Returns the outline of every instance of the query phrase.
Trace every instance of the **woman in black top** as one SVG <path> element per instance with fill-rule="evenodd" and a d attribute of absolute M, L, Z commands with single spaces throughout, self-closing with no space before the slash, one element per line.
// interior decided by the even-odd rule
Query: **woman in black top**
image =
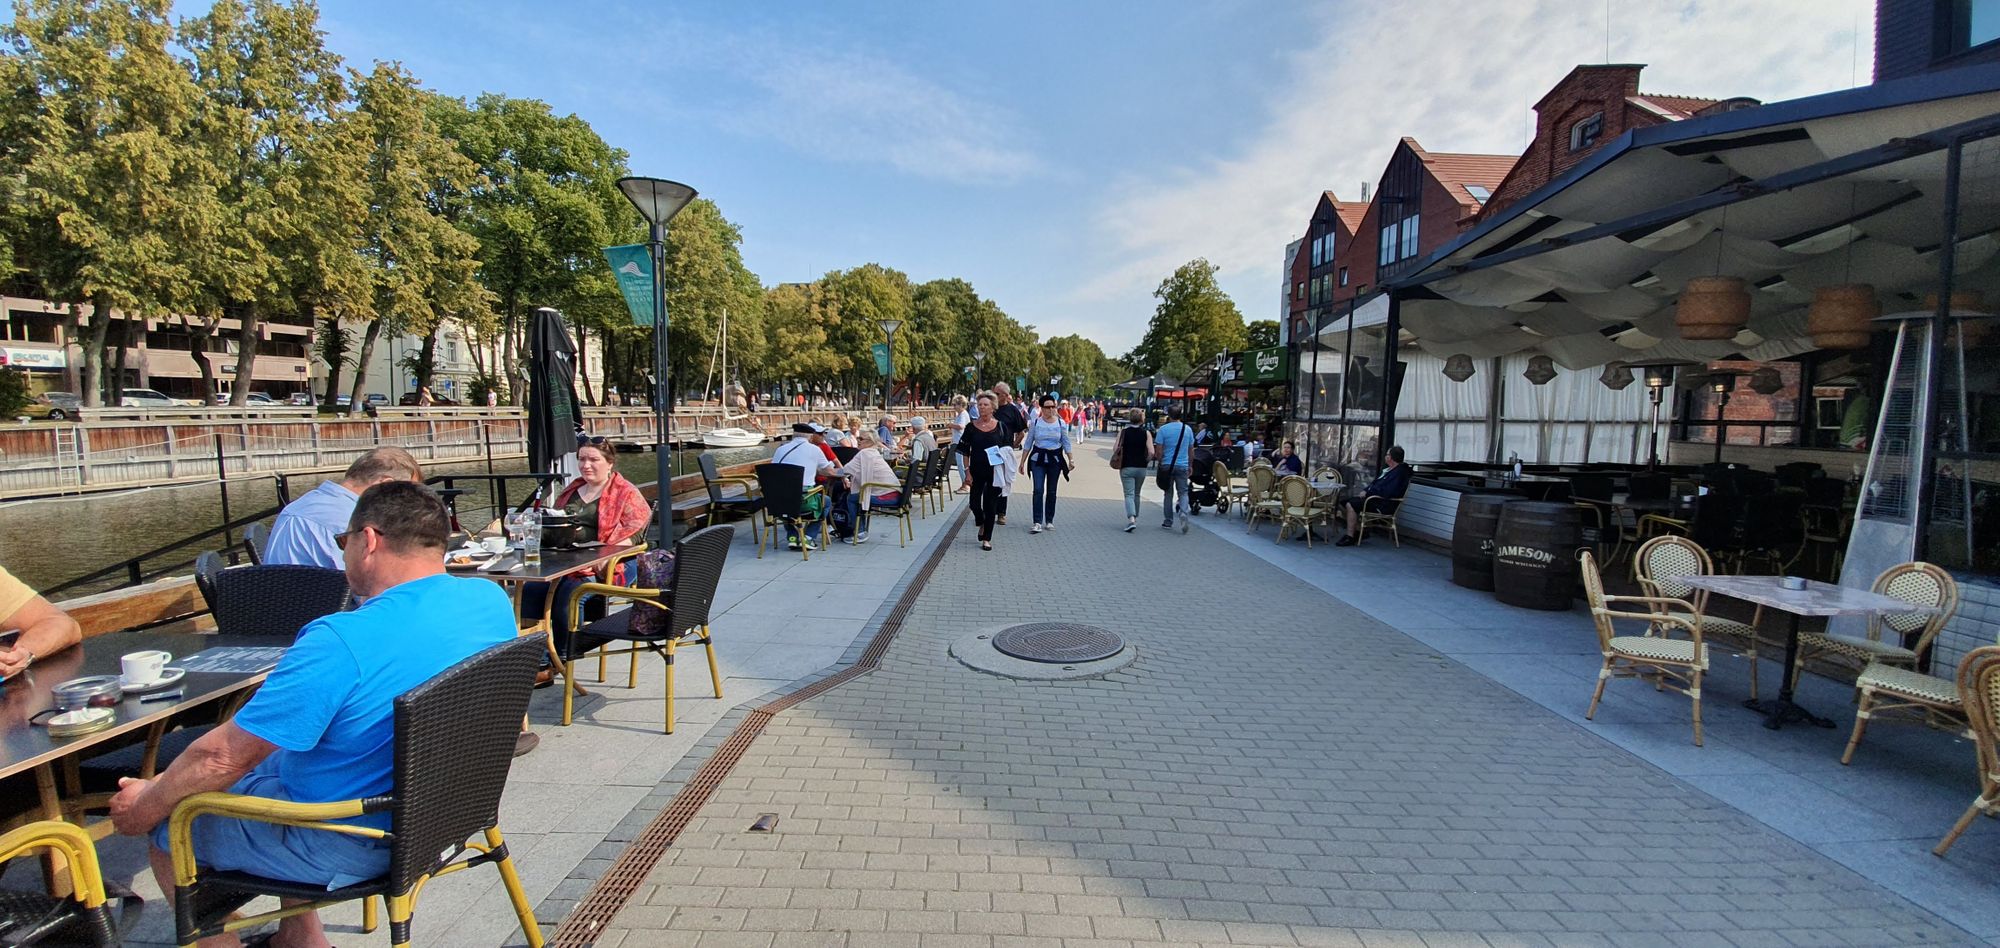
<path fill-rule="evenodd" d="M 1127 414 L 1129 424 L 1120 431 L 1114 454 L 1114 467 L 1118 467 L 1123 487 L 1128 524 L 1123 530 L 1129 533 L 1136 530 L 1141 487 L 1151 474 L 1151 461 L 1153 446 L 1151 433 L 1144 427 L 1144 413 L 1138 409 L 1133 409 Z"/>
<path fill-rule="evenodd" d="M 982 550 L 990 550 L 994 523 L 1000 509 L 1001 491 L 996 482 L 996 472 L 987 454 L 988 447 L 1011 447 L 1013 442 L 1011 430 L 996 418 L 996 399 L 990 392 L 978 395 L 978 415 L 966 426 L 955 444 L 955 450 L 965 456 L 967 473 L 965 483 L 971 486 L 971 507 L 979 528 L 979 539 Z"/>

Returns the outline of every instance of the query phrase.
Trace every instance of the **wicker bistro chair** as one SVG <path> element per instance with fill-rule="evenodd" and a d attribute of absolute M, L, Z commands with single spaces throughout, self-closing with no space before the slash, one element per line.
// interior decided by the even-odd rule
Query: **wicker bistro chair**
<path fill-rule="evenodd" d="M 197 588 L 204 601 L 212 611 L 216 604 L 215 577 L 229 567 L 224 553 L 216 551 L 207 551 L 198 555 L 194 564 L 194 576 Z"/>
<path fill-rule="evenodd" d="M 251 525 L 245 529 L 242 540 L 249 562 L 253 564 L 263 564 L 270 533 L 270 526 L 260 522 Z"/>
<path fill-rule="evenodd" d="M 1686 581 L 1689 577 L 1714 575 L 1714 566 L 1705 549 L 1690 539 L 1675 535 L 1662 535 L 1646 541 L 1634 552 L 1632 561 L 1633 577 L 1646 596 L 1666 602 L 1682 602 L 1692 605 L 1692 610 L 1679 611 L 1667 606 L 1663 615 L 1700 626 L 1705 642 L 1719 636 L 1741 645 L 1741 654 L 1750 661 L 1750 695 L 1753 700 L 1758 697 L 1757 625 L 1761 622 L 1762 606 L 1757 608 L 1750 623 L 1707 615 L 1708 591 L 1691 586 Z"/>
<path fill-rule="evenodd" d="M 293 638 L 311 621 L 350 608 L 352 598 L 344 571 L 304 565 L 259 565 L 225 569 L 213 576 L 214 596 L 210 605 L 219 634 Z"/>
<path fill-rule="evenodd" d="M 1398 520 L 1402 503 L 1401 498 L 1390 498 L 1379 495 L 1370 495 L 1362 498 L 1359 515 L 1357 540 L 1364 540 L 1370 526 L 1385 527 L 1390 530 L 1395 547 L 1400 548 L 1400 538 Z"/>
<path fill-rule="evenodd" d="M 1212 462 L 1211 475 L 1217 488 L 1218 504 L 1218 513 L 1226 513 L 1232 503 L 1241 506 L 1247 501 L 1249 490 L 1247 481 L 1238 481 L 1225 463 L 1219 460 Z"/>
<path fill-rule="evenodd" d="M 713 456 L 704 452 L 697 459 L 703 482 L 709 501 L 706 524 L 714 524 L 720 514 L 737 514 L 749 519 L 755 534 L 756 518 L 763 508 L 763 501 L 756 477 L 719 475 Z"/>
<path fill-rule="evenodd" d="M 1297 524 L 1304 531 L 1310 549 L 1313 527 L 1328 522 L 1328 510 L 1315 503 L 1316 493 L 1309 482 L 1304 477 L 1292 475 L 1279 480 L 1277 489 L 1280 506 L 1280 527 L 1276 539 L 1281 542 L 1287 535 L 1290 527 Z"/>
<path fill-rule="evenodd" d="M 1953 680 L 1926 674 L 1909 667 L 1870 662 L 1856 678 L 1857 704 L 1854 727 L 1841 759 L 1843 766 L 1850 763 L 1869 723 L 1874 720 L 1907 721 L 1928 725 L 1936 729 L 1963 734 L 1970 739 L 1978 739 L 1970 730 L 1965 707 Z"/>
<path fill-rule="evenodd" d="M 521 721 L 527 709 L 542 643 L 524 637 L 476 653 L 394 700 L 393 791 L 382 797 L 310 804 L 216 792 L 199 793 L 182 800 L 169 819 L 169 849 L 175 877 L 176 934 L 181 944 L 258 925 L 294 910 L 236 918 L 233 912 L 255 897 L 266 895 L 306 901 L 301 909 L 314 910 L 357 899 L 383 898 L 389 909 L 392 944 L 411 944 L 411 918 L 419 890 L 432 878 L 488 863 L 496 866 L 529 945 L 541 948 L 542 936 L 497 824 L 499 807 Z M 382 877 L 336 889 L 203 868 L 192 844 L 192 822 L 201 816 L 219 816 L 316 829 L 388 840 L 390 866 Z M 390 814 L 389 830 L 342 821 L 379 812 Z M 365 902 L 364 929 L 373 929 L 374 905 Z"/>
<path fill-rule="evenodd" d="M 1680 617 L 1698 612 L 1693 603 L 1662 597 L 1606 596 L 1595 556 L 1586 549 L 1580 555 L 1580 566 L 1604 661 L 1585 719 L 1592 719 L 1608 682 L 1611 678 L 1626 677 L 1652 681 L 1659 690 L 1671 681 L 1692 699 L 1694 744 L 1702 745 L 1701 704 L 1701 679 L 1708 667 L 1708 655 L 1700 623 Z M 1644 622 L 1647 627 L 1643 635 L 1617 635 L 1616 621 Z M 1647 611 L 1619 611 L 1612 606 L 1627 603 L 1643 606 Z M 1666 633 L 1677 628 L 1688 633 L 1688 639 L 1670 638 Z"/>
<path fill-rule="evenodd" d="M 34 821 L 0 836 L 0 862 L 10 861 L 35 851 L 48 850 L 65 858 L 74 891 L 65 897 L 20 890 L 0 890 L 0 943 L 9 946 L 94 946 L 108 948 L 122 943 L 121 933 L 132 930 L 143 906 L 141 900 L 125 891 L 109 891 L 102 877 L 100 863 L 89 831 L 72 823 L 59 820 Z M 114 902 L 123 908 L 116 918 L 113 913 Z"/>
<path fill-rule="evenodd" d="M 1838 635 L 1825 633 L 1801 633 L 1794 667 L 1787 670 L 1795 680 L 1809 658 L 1834 655 L 1862 668 L 1869 662 L 1915 668 L 1940 631 L 1956 611 L 1960 596 L 1955 582 L 1947 572 L 1929 563 L 1912 562 L 1890 567 L 1878 576 L 1870 587 L 1873 592 L 1939 610 L 1934 613 L 1913 613 L 1869 616 L 1865 636 Z M 1884 628 L 1895 633 L 1893 641 L 1883 641 Z"/>
<path fill-rule="evenodd" d="M 1281 520 L 1284 506 L 1276 491 L 1279 478 L 1271 466 L 1252 466 L 1246 475 L 1247 485 L 1245 502 L 1246 514 L 1246 532 L 1253 532 L 1258 519 Z"/>
<path fill-rule="evenodd" d="M 1932 851 L 1941 858 L 1971 824 L 1975 817 L 1982 814 L 1989 816 L 2000 814 L 2000 646 L 1987 646 L 1970 651 L 1959 667 L 1955 683 L 1956 689 L 1967 716 L 1975 744 L 1980 793 Z"/>
<path fill-rule="evenodd" d="M 755 472 L 764 501 L 764 530 L 759 534 L 758 557 L 762 556 L 767 539 L 775 551 L 778 528 L 789 525 L 803 533 L 806 526 L 816 521 L 820 523 L 822 540 L 828 537 L 824 487 L 815 486 L 809 490 L 804 488 L 796 465 L 767 463 L 756 466 Z M 811 513 L 807 504 L 814 496 L 821 499 L 821 511 L 817 514 Z M 802 541 L 799 548 L 803 559 L 810 560 L 810 551 Z"/>
<path fill-rule="evenodd" d="M 674 732 L 674 673 L 677 648 L 685 644 L 704 647 L 717 699 L 723 696 L 722 682 L 709 628 L 716 592 L 734 532 L 732 525 L 717 525 L 690 533 L 675 545 L 673 578 L 665 590 L 595 583 L 581 585 L 573 594 L 569 604 L 575 636 L 571 654 L 565 657 L 563 726 L 572 724 L 574 691 L 571 683 L 575 656 L 589 652 L 636 655 L 642 651 L 660 654 L 666 665 L 664 733 Z M 629 600 L 631 607 L 580 627 L 576 625 L 583 601 L 593 595 Z M 660 633 L 634 632 L 631 619 L 639 609 L 657 609 L 667 614 Z M 626 643 L 626 648 L 608 648 L 613 642 Z M 629 686 L 637 687 L 635 670 Z"/>

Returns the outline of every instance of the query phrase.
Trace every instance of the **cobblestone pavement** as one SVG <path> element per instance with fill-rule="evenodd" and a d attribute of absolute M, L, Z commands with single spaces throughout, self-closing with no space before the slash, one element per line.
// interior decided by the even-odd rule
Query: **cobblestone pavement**
<path fill-rule="evenodd" d="M 1888 945 L 1977 943 L 1972 937 L 1568 721 L 1210 534 L 1162 532 L 1148 511 L 1137 534 L 1125 534 L 1113 474 L 1087 451 L 1062 503 L 1057 531 L 1030 537 L 1019 515 L 985 554 L 963 530 L 877 671 L 777 717 L 616 919 L 598 945 L 1117 946 L 1146 943 L 1264 945 Z M 960 666 L 945 653 L 950 640 L 985 627 L 1055 618 L 1106 626 L 1138 645 L 1138 661 L 1105 679 L 1053 684 L 993 678 Z M 776 833 L 745 832 L 761 812 L 780 815 Z"/>

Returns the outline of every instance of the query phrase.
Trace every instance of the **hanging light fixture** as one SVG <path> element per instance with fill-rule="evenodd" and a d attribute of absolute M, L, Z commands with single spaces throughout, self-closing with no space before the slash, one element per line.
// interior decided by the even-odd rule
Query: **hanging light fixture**
<path fill-rule="evenodd" d="M 1454 382 L 1463 383 L 1475 374 L 1475 367 L 1472 359 L 1469 355 L 1461 353 L 1449 356 L 1441 373 Z"/>
<path fill-rule="evenodd" d="M 1619 391 L 1630 385 L 1634 380 L 1634 375 L 1629 366 L 1621 362 L 1613 362 L 1606 365 L 1600 377 L 1600 382 L 1608 388 L 1614 391 Z"/>
<path fill-rule="evenodd" d="M 1766 396 L 1775 394 L 1784 388 L 1783 378 L 1774 366 L 1763 366 L 1753 371 L 1748 378 L 1748 387 L 1755 393 Z"/>
<path fill-rule="evenodd" d="M 1731 340 L 1748 322 L 1751 300 L 1745 281 L 1733 276 L 1710 275 L 1689 278 L 1676 304 L 1676 324 L 1684 340 Z M 1728 209 L 1726 205 L 1722 208 L 1722 219 L 1713 236 L 1716 242 L 1716 258 L 1714 270 L 1720 271 L 1726 238 L 1726 224 Z"/>
<path fill-rule="evenodd" d="M 1557 373 L 1551 358 L 1546 355 L 1537 355 L 1530 359 L 1528 366 L 1522 376 L 1536 386 L 1544 385 L 1554 379 Z"/>
<path fill-rule="evenodd" d="M 1867 348 L 1873 320 L 1881 315 L 1881 305 L 1873 284 L 1848 282 L 1823 287 L 1816 291 L 1807 314 L 1807 329 L 1815 347 L 1823 349 L 1857 350 Z M 1855 237 L 1846 242 L 1843 279 L 1851 279 Z M 1856 185 L 1850 185 L 1850 220 L 1854 217 L 1857 200 Z"/>

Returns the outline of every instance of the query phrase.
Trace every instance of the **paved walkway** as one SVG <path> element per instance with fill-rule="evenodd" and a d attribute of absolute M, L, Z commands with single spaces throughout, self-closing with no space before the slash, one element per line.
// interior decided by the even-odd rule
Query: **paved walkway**
<path fill-rule="evenodd" d="M 1029 537 L 1020 510 L 985 554 L 962 532 L 876 671 L 775 718 L 598 945 L 1110 946 L 1140 943 L 1287 945 L 1727 944 L 1976 944 L 1972 936 L 1588 730 L 1210 532 L 1162 533 L 1149 511 L 1138 534 L 1121 534 L 1115 480 L 1097 454 L 1069 485 L 1058 531 Z M 1104 679 L 1057 684 L 1015 682 L 970 671 L 945 654 L 951 639 L 985 627 L 1058 618 L 1110 627 L 1138 645 L 1138 662 Z M 763 812 L 780 814 L 776 833 L 745 832 Z"/>
<path fill-rule="evenodd" d="M 893 523 L 883 523 L 868 543 L 858 547 L 839 546 L 803 562 L 797 553 L 767 551 L 759 560 L 747 526 L 740 524 L 719 588 L 713 627 L 724 676 L 724 701 L 714 700 L 700 650 L 682 651 L 675 734 L 662 734 L 663 662 L 641 655 L 638 688 L 627 690 L 625 658 L 612 659 L 609 687 L 594 685 L 595 663 L 579 667 L 579 678 L 596 693 L 578 704 L 576 725 L 560 728 L 561 689 L 536 691 L 529 718 L 543 742 L 535 752 L 514 762 L 501 811 L 501 825 L 539 919 L 552 931 L 636 833 L 673 797 L 677 773 L 689 771 L 722 736 L 714 731 L 736 708 L 765 701 L 767 693 L 838 662 L 892 595 L 954 511 L 914 520 L 918 541 L 899 548 Z M 454 874 L 425 886 L 415 919 L 416 944 L 473 948 L 525 943 L 492 869 Z M 136 840 L 115 837 L 100 844 L 109 876 L 147 897 L 146 913 L 130 945 L 173 944 L 172 914 L 144 866 L 144 847 Z M 346 906 L 327 913 L 334 942 L 342 946 L 389 945 L 386 923 L 375 935 L 359 935 L 359 907 Z"/>

